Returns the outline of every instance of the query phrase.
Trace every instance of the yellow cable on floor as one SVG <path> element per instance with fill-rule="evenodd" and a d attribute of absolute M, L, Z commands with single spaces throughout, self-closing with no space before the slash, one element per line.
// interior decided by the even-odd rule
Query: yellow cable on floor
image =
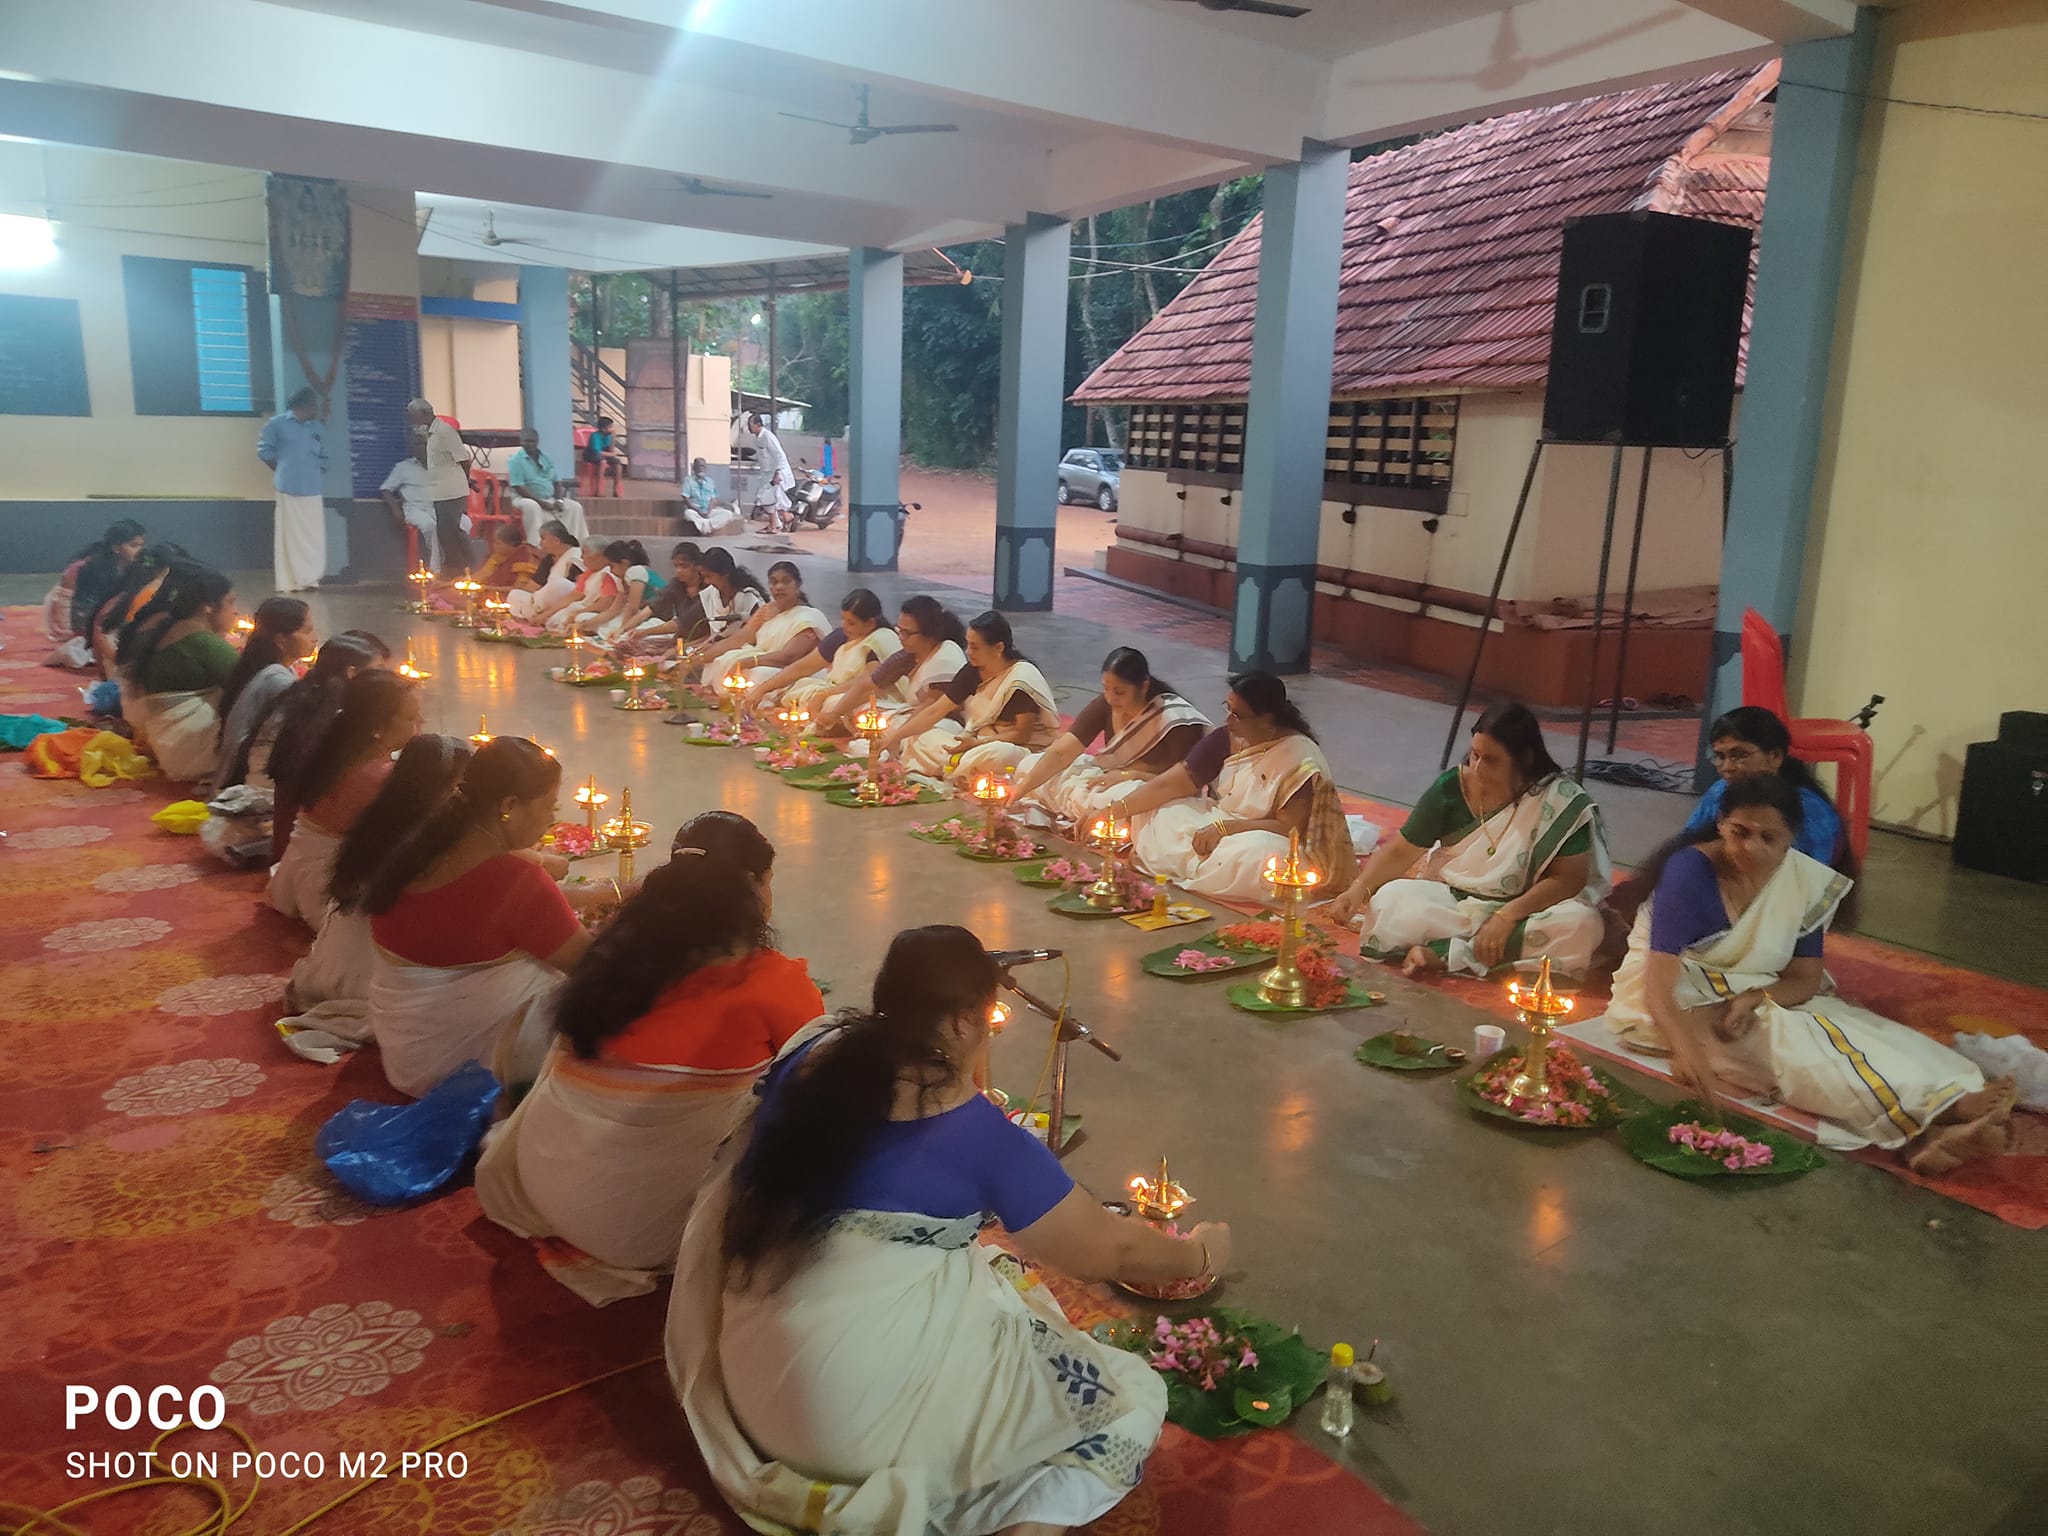
<path fill-rule="evenodd" d="M 258 1476 L 239 1506 L 230 1491 L 217 1479 L 196 1477 L 158 1477 L 136 1480 L 93 1491 L 47 1511 L 0 1500 L 0 1510 L 12 1517 L 27 1514 L 27 1522 L 13 1527 L 7 1536 L 27 1536 L 36 1531 L 47 1531 L 53 1536 L 90 1536 L 83 1529 L 59 1518 L 88 1504 L 158 1486 L 189 1488 L 210 1494 L 219 1504 L 214 1512 L 177 1536 L 223 1536 L 247 1513 L 260 1492 L 263 1480 Z M 463 1426 L 405 1454 L 417 1455 L 432 1451 L 533 1408 L 662 1361 L 660 1355 L 648 1357 L 523 1402 Z M 363 1481 L 282 1530 L 275 1536 L 297 1536 L 317 1521 L 365 1491 L 391 1479 L 379 1477 Z M 243 1431 L 232 1424 L 221 1426 L 254 1456 L 255 1447 Z M 151 1454 L 182 1428 L 163 1432 L 150 1445 Z"/>

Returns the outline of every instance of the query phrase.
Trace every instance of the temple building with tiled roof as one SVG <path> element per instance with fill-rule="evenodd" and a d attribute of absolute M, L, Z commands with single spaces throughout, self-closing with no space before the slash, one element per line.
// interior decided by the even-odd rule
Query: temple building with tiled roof
<path fill-rule="evenodd" d="M 1463 670 L 1540 424 L 1563 228 L 1571 217 L 1641 209 L 1757 226 L 1763 216 L 1776 64 L 1503 115 L 1354 163 L 1349 174 L 1318 561 L 1317 636 L 1376 658 L 1450 674 Z M 1261 235 L 1256 219 L 1184 291 L 1083 383 L 1074 400 L 1131 409 L 1116 542 L 1103 557 L 1109 574 L 1227 609 L 1234 589 L 1237 512 Z M 1549 703 L 1576 702 L 1583 685 L 1610 452 L 1579 445 L 1547 449 L 1503 591 L 1513 644 L 1489 646 L 1481 684 Z M 1626 692 L 1697 694 L 1707 661 L 1722 534 L 1722 456 L 1659 449 L 1653 459 L 1636 610 L 1644 622 L 1631 644 Z M 1636 485 L 1642 450 L 1628 449 L 1625 482 Z"/>

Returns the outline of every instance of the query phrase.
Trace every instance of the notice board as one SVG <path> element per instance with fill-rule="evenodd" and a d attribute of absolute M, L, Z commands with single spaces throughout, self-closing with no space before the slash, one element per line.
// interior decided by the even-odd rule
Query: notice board
<path fill-rule="evenodd" d="M 0 415 L 47 416 L 91 416 L 78 301 L 66 298 L 0 294 Z"/>
<path fill-rule="evenodd" d="M 394 465 L 412 451 L 404 409 L 420 392 L 420 359 L 416 301 L 409 298 L 351 294 L 348 303 L 345 350 L 353 496 L 373 500 Z"/>

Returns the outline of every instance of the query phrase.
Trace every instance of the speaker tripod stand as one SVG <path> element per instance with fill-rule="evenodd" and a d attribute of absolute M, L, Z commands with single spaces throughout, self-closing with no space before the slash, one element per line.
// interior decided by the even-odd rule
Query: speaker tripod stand
<path fill-rule="evenodd" d="M 1439 767 L 1449 766 L 1474 688 L 1487 642 L 1498 614 L 1500 594 L 1546 446 L 1599 446 L 1613 450 L 1605 507 L 1586 690 L 1581 710 L 1573 777 L 1584 779 L 1593 718 L 1599 694 L 1600 653 L 1625 449 L 1641 448 L 1642 458 L 1607 728 L 1607 752 L 1615 751 L 1653 455 L 1659 444 L 1584 442 L 1540 436 L 1535 441 L 1468 666 L 1450 724 Z M 1720 452 L 1722 469 L 1722 526 L 1725 540 L 1733 465 L 1733 441 L 1725 440 L 1706 451 Z"/>

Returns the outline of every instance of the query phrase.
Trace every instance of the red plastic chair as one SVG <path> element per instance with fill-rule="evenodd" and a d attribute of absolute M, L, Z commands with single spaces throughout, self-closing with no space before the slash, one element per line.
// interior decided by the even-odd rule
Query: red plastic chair
<path fill-rule="evenodd" d="M 1770 623 L 1753 608 L 1744 613 L 1741 646 L 1743 704 L 1770 710 L 1787 723 L 1794 755 L 1809 763 L 1832 763 L 1836 769 L 1836 799 L 1851 850 L 1860 868 L 1866 856 L 1873 789 L 1874 746 L 1868 734 L 1847 720 L 1792 717 L 1787 699 L 1782 641 Z"/>

